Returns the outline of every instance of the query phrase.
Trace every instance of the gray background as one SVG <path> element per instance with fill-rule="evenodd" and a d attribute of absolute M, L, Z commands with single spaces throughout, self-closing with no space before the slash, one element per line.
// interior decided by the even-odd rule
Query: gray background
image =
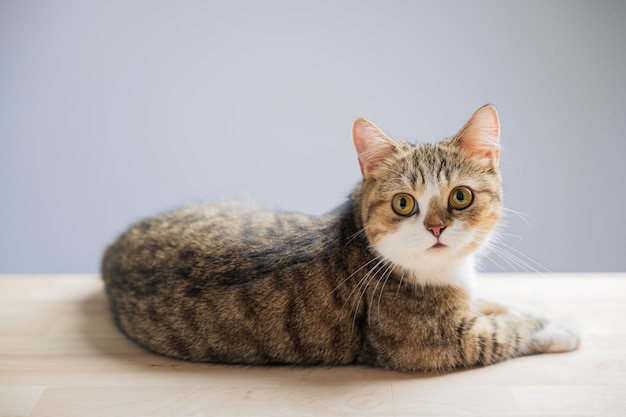
<path fill-rule="evenodd" d="M 626 88 L 626 3 L 618 1 L 454 2 L 385 1 L 228 1 L 15 1 L 0 1 L 0 273 L 97 272 L 103 248 L 130 223 L 137 219 L 195 202 L 223 199 L 248 199 L 277 208 L 320 214 L 340 204 L 361 177 L 349 134 L 354 117 L 367 117 L 393 137 L 423 141 L 438 140 L 455 133 L 478 107 L 490 101 L 499 108 L 502 126 L 502 163 L 507 207 L 525 213 L 529 222 L 509 212 L 501 247 L 521 258 L 520 252 L 538 264 L 514 267 L 494 254 L 484 265 L 485 270 L 626 271 L 626 169 L 624 136 Z"/>

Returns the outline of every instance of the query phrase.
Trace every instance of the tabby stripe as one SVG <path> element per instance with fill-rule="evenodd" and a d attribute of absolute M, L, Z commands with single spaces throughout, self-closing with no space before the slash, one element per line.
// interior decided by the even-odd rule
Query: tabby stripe
<path fill-rule="evenodd" d="M 514 339 L 512 356 L 514 357 L 518 356 L 520 352 L 520 348 L 521 338 L 519 333 L 520 332 L 516 330 L 515 333 L 515 337 Z"/>
<path fill-rule="evenodd" d="M 192 357 L 191 352 L 187 345 L 183 339 L 177 335 L 178 331 L 170 327 L 168 330 L 169 336 L 167 341 L 170 346 L 176 353 L 176 354 L 186 358 Z"/>
<path fill-rule="evenodd" d="M 293 296 L 289 300 L 287 308 L 285 314 L 286 315 L 285 320 L 287 333 L 289 338 L 292 342 L 294 351 L 299 359 L 303 359 L 305 355 L 305 351 L 300 335 L 299 323 L 297 317 L 297 307 L 296 302 Z"/>
<path fill-rule="evenodd" d="M 197 319 L 197 313 L 194 306 L 188 306 L 183 307 L 182 316 L 183 321 L 187 324 L 192 332 L 196 334 L 200 331 L 201 327 Z"/>
<path fill-rule="evenodd" d="M 366 222 L 367 224 L 370 220 L 373 214 L 374 210 L 375 210 L 382 205 L 386 204 L 390 204 L 387 200 L 382 200 L 371 204 L 368 208 L 366 214 Z"/>
<path fill-rule="evenodd" d="M 479 353 L 479 357 L 478 361 L 479 363 L 484 365 L 488 363 L 486 359 L 486 342 L 485 338 L 481 335 L 479 335 L 478 338 Z"/>
<path fill-rule="evenodd" d="M 464 359 L 464 364 L 470 359 L 466 357 L 466 339 L 467 335 L 471 330 L 475 324 L 477 317 L 473 317 L 468 321 L 467 319 L 463 318 L 460 323 L 456 330 L 457 335 L 458 339 L 458 345 L 460 358 Z"/>
<path fill-rule="evenodd" d="M 492 361 L 494 358 L 499 359 L 502 353 L 503 345 L 499 344 L 497 339 L 498 327 L 495 317 L 491 316 L 489 318 L 493 328 L 491 337 L 492 339 Z"/>
<path fill-rule="evenodd" d="M 444 176 L 446 177 L 444 178 L 449 178 L 449 173 L 447 169 L 447 163 L 445 159 L 441 159 L 439 167 L 437 173 L 437 179 L 440 179 L 441 177 L 441 172 L 445 170 Z"/>

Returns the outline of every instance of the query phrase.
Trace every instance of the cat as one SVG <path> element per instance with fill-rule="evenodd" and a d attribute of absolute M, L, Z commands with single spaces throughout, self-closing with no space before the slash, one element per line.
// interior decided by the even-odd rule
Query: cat
<path fill-rule="evenodd" d="M 476 299 L 474 256 L 487 245 L 501 216 L 503 193 L 498 165 L 500 124 L 495 106 L 489 105 L 479 108 L 456 135 L 438 143 L 412 144 L 392 139 L 366 119 L 357 119 L 353 126 L 353 140 L 363 178 L 345 203 L 323 217 L 263 210 L 246 203 L 221 203 L 192 206 L 135 223 L 105 251 L 102 263 L 102 273 L 116 324 L 129 338 L 152 352 L 191 361 L 255 365 L 335 365 L 362 364 L 405 372 L 442 371 L 487 365 L 524 355 L 577 349 L 580 338 L 577 326 Z"/>

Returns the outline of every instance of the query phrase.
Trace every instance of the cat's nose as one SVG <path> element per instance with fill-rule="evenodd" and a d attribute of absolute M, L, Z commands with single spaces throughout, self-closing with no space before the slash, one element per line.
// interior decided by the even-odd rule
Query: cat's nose
<path fill-rule="evenodd" d="M 441 234 L 445 227 L 443 224 L 439 224 L 435 225 L 431 225 L 427 226 L 427 230 L 429 230 L 434 236 L 438 238 Z"/>

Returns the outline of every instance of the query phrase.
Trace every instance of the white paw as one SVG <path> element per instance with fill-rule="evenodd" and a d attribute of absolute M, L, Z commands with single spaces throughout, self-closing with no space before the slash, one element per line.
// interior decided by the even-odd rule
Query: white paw
<path fill-rule="evenodd" d="M 539 308 L 535 307 L 522 306 L 516 305 L 512 305 L 510 308 L 510 314 L 520 317 L 529 317 L 537 319 L 548 322 L 551 321 L 551 317 L 547 312 Z"/>
<path fill-rule="evenodd" d="M 581 330 L 580 326 L 577 322 L 566 320 L 554 320 L 547 323 L 546 326 L 535 335 L 537 341 L 547 346 L 547 352 L 565 352 L 574 350 L 579 346 L 581 338 Z"/>

